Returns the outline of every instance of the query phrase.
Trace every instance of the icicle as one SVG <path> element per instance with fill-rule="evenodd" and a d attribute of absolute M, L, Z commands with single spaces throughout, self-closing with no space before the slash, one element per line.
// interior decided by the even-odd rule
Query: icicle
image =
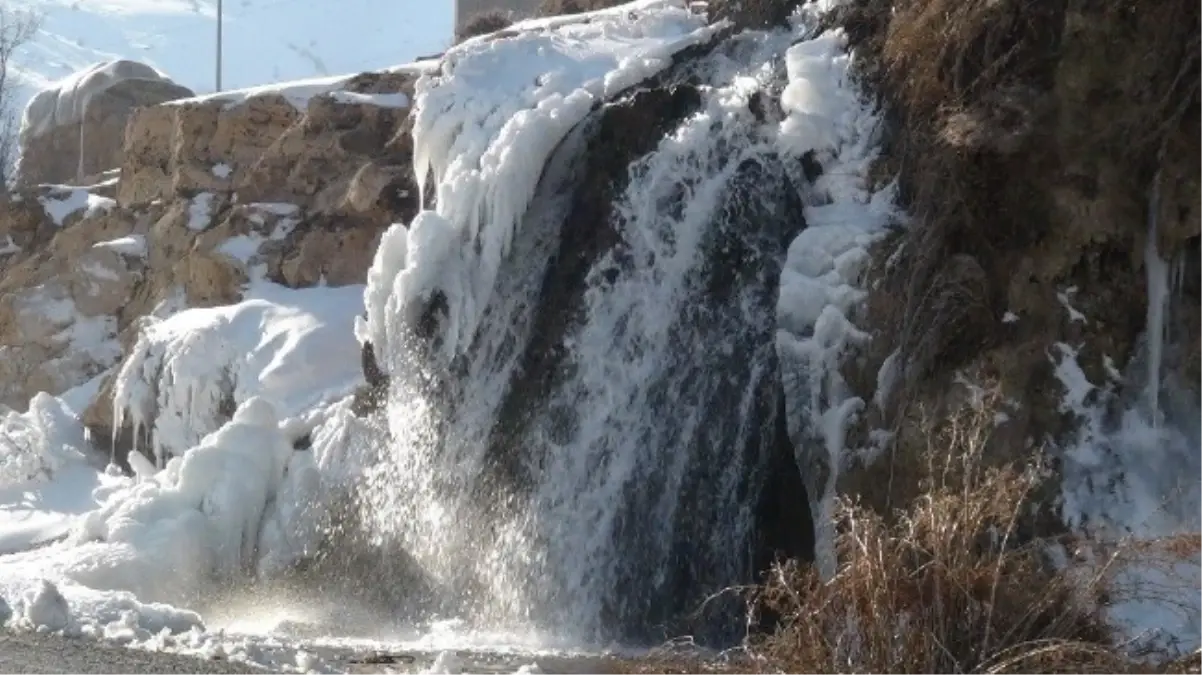
<path fill-rule="evenodd" d="M 1149 202 L 1147 241 L 1145 247 L 1145 264 L 1146 268 L 1148 301 L 1146 329 L 1148 356 L 1145 396 L 1148 414 L 1154 428 L 1159 428 L 1161 418 L 1159 399 L 1161 380 L 1160 372 L 1163 358 L 1165 328 L 1170 286 L 1170 267 L 1159 254 L 1157 245 L 1158 231 L 1158 217 L 1161 175 L 1159 168 L 1153 180 Z"/>

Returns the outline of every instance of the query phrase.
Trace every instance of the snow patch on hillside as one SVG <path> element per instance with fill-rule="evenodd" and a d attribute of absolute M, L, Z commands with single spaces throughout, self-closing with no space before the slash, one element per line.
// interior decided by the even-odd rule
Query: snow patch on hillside
<path fill-rule="evenodd" d="M 61 227 L 67 217 L 81 210 L 85 210 L 84 218 L 90 218 L 101 212 L 106 212 L 117 206 L 113 199 L 94 194 L 86 187 L 60 186 L 48 186 L 51 190 L 48 194 L 38 197 L 39 202 L 56 225 Z"/>

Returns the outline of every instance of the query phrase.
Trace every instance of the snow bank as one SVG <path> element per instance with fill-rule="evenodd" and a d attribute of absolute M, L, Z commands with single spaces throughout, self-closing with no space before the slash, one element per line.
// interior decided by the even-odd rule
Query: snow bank
<path fill-rule="evenodd" d="M 269 401 L 285 416 L 295 415 L 334 393 L 343 394 L 361 381 L 360 353 L 350 328 L 362 309 L 363 286 L 291 289 L 267 282 L 255 282 L 246 292 L 243 301 L 227 306 L 186 310 L 146 326 L 117 375 L 114 388 L 115 429 L 126 421 L 152 432 L 153 450 L 161 462 L 194 446 L 205 434 L 218 428 L 231 408 L 257 395 Z"/>
<path fill-rule="evenodd" d="M 785 385 L 790 432 L 800 453 L 816 446 L 825 450 L 826 482 L 815 487 L 818 562 L 826 571 L 833 571 L 833 501 L 838 471 L 844 463 L 844 438 L 847 427 L 865 403 L 851 394 L 837 367 L 846 348 L 869 339 L 853 322 L 855 310 L 865 296 L 862 277 L 869 261 L 869 246 L 882 234 L 894 211 L 892 189 L 872 193 L 867 181 L 868 169 L 877 152 L 877 116 L 848 79 L 850 62 L 843 31 L 831 31 L 791 47 L 786 53 L 787 85 L 780 100 L 787 118 L 781 123 L 777 140 L 780 152 L 797 158 L 810 151 L 825 171 L 813 185 L 805 212 L 807 226 L 790 244 L 780 282 L 777 343 Z M 799 456 L 799 466 L 816 468 L 812 458 Z"/>
<path fill-rule="evenodd" d="M 260 523 L 281 519 L 277 498 L 282 486 L 291 486 L 298 478 L 286 479 L 293 455 L 291 443 L 279 430 L 279 417 L 272 403 L 255 396 L 239 406 L 231 421 L 179 457 L 174 457 L 163 471 L 112 494 L 101 508 L 85 516 L 69 543 L 103 542 L 113 549 L 109 555 L 94 557 L 68 568 L 66 575 L 90 587 L 129 590 L 141 598 L 162 597 L 163 589 L 154 587 L 153 580 L 167 578 L 171 584 L 193 589 L 202 588 L 204 582 L 253 570 L 258 559 Z M 284 508 L 301 508 L 304 504 L 289 504 Z M 144 555 L 149 551 L 159 552 L 154 558 Z M 294 486 L 290 498 L 300 496 Z"/>
<path fill-rule="evenodd" d="M 449 310 L 440 354 L 445 360 L 466 348 L 493 290 L 496 275 L 534 191 L 547 158 L 570 129 L 585 117 L 594 105 L 666 68 L 677 51 L 709 39 L 716 31 L 678 1 L 646 0 L 568 20 L 520 23 L 514 36 L 467 40 L 444 54 L 440 72 L 426 74 L 417 82 L 414 115 L 414 168 L 421 194 L 432 177 L 436 206 L 419 213 L 407 230 L 396 224 L 383 238 L 370 272 L 366 300 L 369 318 L 356 327 L 360 339 L 373 343 L 386 371 L 394 351 L 391 347 L 439 291 L 445 296 Z"/>
<path fill-rule="evenodd" d="M 59 399 L 42 392 L 34 395 L 27 412 L 17 413 L 11 410 L 0 412 L 0 503 L 11 504 L 5 497 L 17 497 L 4 489 L 30 482 L 47 480 L 66 467 L 84 461 L 87 444 L 78 415 Z"/>
<path fill-rule="evenodd" d="M 80 122 L 92 98 L 120 83 L 129 80 L 154 80 L 172 82 L 166 75 L 146 64 L 123 59 L 97 63 L 66 77 L 35 95 L 28 103 L 23 112 L 20 129 L 21 145 L 25 145 L 30 140 L 46 133 L 55 128 Z"/>
<path fill-rule="evenodd" d="M 14 593 L 8 624 L 9 629 L 45 632 L 58 632 L 72 636 L 102 637 L 122 642 L 150 639 L 154 636 L 183 634 L 203 627 L 198 614 L 161 604 L 140 602 L 128 593 L 95 591 L 67 581 L 56 583 L 44 578 L 34 577 L 15 584 L 7 584 L 8 590 Z M 3 613 L 0 609 L 0 624 L 4 623 Z"/>

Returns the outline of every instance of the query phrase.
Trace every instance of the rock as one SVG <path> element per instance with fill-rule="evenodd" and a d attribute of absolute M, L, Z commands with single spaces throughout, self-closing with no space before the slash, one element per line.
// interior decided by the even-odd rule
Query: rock
<path fill-rule="evenodd" d="M 134 61 L 118 60 L 98 64 L 68 77 L 57 86 L 40 92 L 30 101 L 23 115 L 20 139 L 21 153 L 17 173 L 18 187 L 28 187 L 42 183 L 83 183 L 87 178 L 122 165 L 122 148 L 126 125 L 135 109 L 193 95 L 190 90 L 171 81 L 153 68 Z"/>
<path fill-rule="evenodd" d="M 169 105 L 140 109 L 132 117 L 126 132 L 125 152 L 117 198 L 122 205 L 138 205 L 157 199 L 170 200 L 178 196 L 191 196 L 199 192 L 230 192 L 242 185 L 248 171 L 271 145 L 301 117 L 301 113 L 284 96 L 271 94 L 252 97 L 233 105 L 221 100 L 182 101 Z"/>
<path fill-rule="evenodd" d="M 978 50 L 992 31 L 1011 31 L 1010 20 L 982 13 L 973 32 L 957 32 L 946 17 L 900 9 L 884 21 L 861 24 L 853 46 L 867 54 L 872 77 L 889 79 L 885 92 L 894 114 L 886 118 L 901 190 L 918 222 L 875 252 L 876 268 L 866 314 L 875 345 L 847 359 L 843 366 L 859 397 L 872 401 L 879 367 L 898 343 L 913 372 L 884 411 L 868 411 L 850 444 L 864 443 L 869 427 L 896 431 L 895 457 L 913 457 L 930 432 L 920 410 L 934 417 L 956 408 L 965 391 L 953 383 L 964 373 L 998 384 L 1002 400 L 1020 402 L 991 438 L 990 461 L 1026 460 L 1033 449 L 1070 437 L 1079 422 L 1059 409 L 1064 388 L 1053 369 L 1059 343 L 1071 345 L 1087 378 L 1098 386 L 1111 380 L 1110 370 L 1140 359 L 1140 335 L 1146 330 L 1148 293 L 1144 255 L 1154 217 L 1159 255 L 1187 266 L 1195 259 L 1200 233 L 1197 93 L 1168 106 L 1165 92 L 1152 96 L 1147 88 L 1174 81 L 1181 58 L 1197 59 L 1187 34 L 1196 35 L 1197 8 L 1184 2 L 1174 8 L 1192 14 L 1190 21 L 1155 11 L 1120 12 L 1107 5 L 1076 2 L 1040 5 L 1001 2 L 981 11 L 1021 14 L 1022 35 L 1006 33 L 1024 52 L 1008 52 L 1009 65 L 982 75 L 993 79 L 990 85 L 906 53 L 907 43 L 880 44 L 900 36 L 935 36 L 922 53 Z M 1165 352 L 1167 372 L 1196 370 L 1198 286 L 1181 286 Z M 841 478 L 841 487 L 882 509 L 905 495 L 883 495 L 871 471 L 856 470 Z M 963 124 L 956 114 L 987 109 L 973 117 L 971 134 L 949 139 L 946 123 Z M 1185 383 L 1196 398 L 1199 385 L 1196 374 Z M 1177 114 L 1152 124 L 1149 115 Z M 979 62 L 992 63 L 991 56 L 974 51 Z M 1163 30 L 1184 39 L 1166 42 Z M 958 87 L 972 80 L 972 94 Z M 1009 94 L 1002 106 L 995 97 Z"/>

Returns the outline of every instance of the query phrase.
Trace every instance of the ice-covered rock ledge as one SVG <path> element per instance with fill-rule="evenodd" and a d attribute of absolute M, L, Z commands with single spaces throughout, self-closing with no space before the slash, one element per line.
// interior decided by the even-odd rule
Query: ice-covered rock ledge
<path fill-rule="evenodd" d="M 712 24 L 674 0 L 639 0 L 628 5 L 581 14 L 520 22 L 502 33 L 467 40 L 444 54 L 440 69 L 417 82 L 413 116 L 413 165 L 420 194 L 432 193 L 434 200 L 407 225 L 395 224 L 384 236 L 369 275 L 367 319 L 356 329 L 360 339 L 385 361 L 393 354 L 392 343 L 426 319 L 430 305 L 443 305 L 440 356 L 445 362 L 468 347 L 494 286 L 499 265 L 507 254 L 552 150 L 595 106 L 671 66 L 675 54 L 713 39 L 727 24 Z"/>

